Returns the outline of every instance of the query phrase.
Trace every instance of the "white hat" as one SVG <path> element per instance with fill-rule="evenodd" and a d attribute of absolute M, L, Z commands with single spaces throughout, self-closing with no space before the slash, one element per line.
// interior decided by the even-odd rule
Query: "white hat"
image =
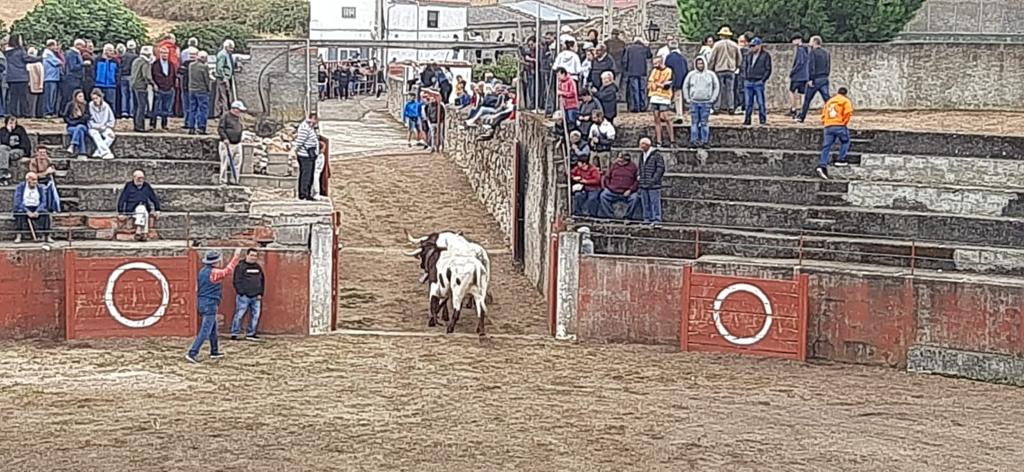
<path fill-rule="evenodd" d="M 246 111 L 247 109 L 242 101 L 238 100 L 232 102 L 230 106 L 231 109 L 237 109 L 241 111 Z"/>

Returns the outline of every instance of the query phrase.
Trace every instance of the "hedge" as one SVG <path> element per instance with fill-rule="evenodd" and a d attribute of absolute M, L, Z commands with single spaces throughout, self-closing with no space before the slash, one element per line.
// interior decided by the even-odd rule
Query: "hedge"
<path fill-rule="evenodd" d="M 309 19 L 309 0 L 125 0 L 126 4 L 133 10 L 145 16 L 173 21 L 188 22 L 226 21 L 246 26 L 258 33 L 301 35 L 308 31 Z"/>
<path fill-rule="evenodd" d="M 42 46 L 50 39 L 56 39 L 66 46 L 70 46 L 75 39 L 91 39 L 98 47 L 106 43 L 116 44 L 134 40 L 142 43 L 147 37 L 147 29 L 138 16 L 124 6 L 120 0 L 44 0 L 24 17 L 11 24 L 11 34 L 22 34 L 27 44 Z"/>
<path fill-rule="evenodd" d="M 199 42 L 199 49 L 205 50 L 212 55 L 221 49 L 224 39 L 232 39 L 235 44 L 235 52 L 245 54 L 249 52 L 248 41 L 255 37 L 255 32 L 247 26 L 225 21 L 210 21 L 206 22 L 190 22 L 178 24 L 170 32 L 174 34 L 179 47 L 186 48 L 188 38 L 195 37 Z"/>

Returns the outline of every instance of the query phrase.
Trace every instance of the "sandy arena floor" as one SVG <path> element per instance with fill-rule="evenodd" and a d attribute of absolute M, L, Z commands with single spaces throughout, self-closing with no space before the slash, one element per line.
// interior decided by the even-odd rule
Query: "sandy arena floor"
<path fill-rule="evenodd" d="M 488 328 L 494 336 L 481 342 L 475 335 L 395 337 L 333 335 L 310 338 L 272 338 L 261 344 L 227 343 L 227 358 L 194 366 L 181 359 L 189 340 L 165 339 L 54 343 L 0 343 L 0 471 L 438 471 L 867 471 L 1016 471 L 1024 461 L 1024 389 L 848 365 L 809 364 L 741 357 L 690 354 L 646 346 L 574 345 L 546 340 L 546 312 L 542 298 L 512 267 L 505 243 L 457 169 L 441 156 L 404 152 L 370 158 L 354 156 L 336 165 L 332 196 L 343 215 L 341 327 L 439 333 L 426 327 L 425 287 L 416 283 L 418 264 L 404 255 L 403 227 L 415 233 L 455 227 L 492 250 L 494 305 Z M 461 321 L 459 332 L 473 332 L 472 313 Z M 359 133 L 354 123 L 343 132 Z"/>

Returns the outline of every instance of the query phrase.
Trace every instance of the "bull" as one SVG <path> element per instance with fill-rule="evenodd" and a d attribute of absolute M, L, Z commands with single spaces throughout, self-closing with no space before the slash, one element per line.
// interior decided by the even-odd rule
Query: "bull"
<path fill-rule="evenodd" d="M 432 320 L 435 316 L 434 303 L 435 298 L 445 305 L 443 309 L 447 310 L 447 300 L 450 299 L 453 312 L 451 318 L 447 323 L 446 333 L 452 334 L 459 319 L 465 301 L 472 300 L 478 316 L 476 333 L 481 336 L 485 336 L 485 322 L 487 307 L 487 294 L 489 282 L 489 273 L 481 260 L 473 253 L 449 249 L 442 252 L 437 262 L 438 282 L 431 285 Z"/>
<path fill-rule="evenodd" d="M 489 281 L 490 265 L 489 257 L 483 247 L 464 238 L 461 233 L 449 232 L 434 233 L 418 238 L 414 238 L 406 232 L 409 243 L 420 247 L 406 255 L 419 258 L 422 271 L 420 282 L 430 282 L 430 317 L 427 325 L 432 327 L 437 325 L 437 316 L 440 312 L 443 321 L 449 322 L 448 303 L 454 284 L 447 271 L 455 263 L 464 265 L 466 261 L 460 259 L 456 260 L 455 255 L 472 257 L 479 263 L 484 277 Z M 462 308 L 461 302 L 465 300 L 477 305 L 478 314 L 484 313 L 475 297 L 466 298 L 464 294 L 458 298 L 458 305 L 452 304 L 457 314 Z M 490 296 L 487 292 L 487 281 L 485 281 L 481 292 L 484 304 L 492 302 Z M 458 279 L 460 283 L 468 279 L 469 271 Z M 480 325 L 477 332 L 482 334 L 484 328 Z M 454 328 L 454 323 L 450 323 L 448 333 Z M 479 283 L 480 277 L 473 277 L 474 282 Z M 442 266 L 442 257 L 447 257 Z"/>

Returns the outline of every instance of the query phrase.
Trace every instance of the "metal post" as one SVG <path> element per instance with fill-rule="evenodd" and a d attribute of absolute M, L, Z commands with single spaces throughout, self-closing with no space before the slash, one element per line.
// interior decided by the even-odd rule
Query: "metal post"
<path fill-rule="evenodd" d="M 639 20 L 640 24 L 638 26 L 636 36 L 642 36 L 647 24 L 648 20 L 648 9 L 647 0 L 639 0 L 639 7 L 640 11 Z"/>
<path fill-rule="evenodd" d="M 539 101 L 540 103 L 541 83 L 541 75 L 542 71 L 540 66 L 542 46 L 541 21 L 541 3 L 537 2 L 536 24 L 535 37 L 535 49 L 536 47 L 535 58 L 536 62 L 534 68 L 535 77 L 534 80 L 535 84 L 534 85 L 535 93 L 533 102 L 534 102 L 534 111 L 540 113 Z"/>
<path fill-rule="evenodd" d="M 612 26 L 612 14 L 613 0 L 604 0 L 603 20 L 602 37 L 609 38 L 611 34 Z"/>
<path fill-rule="evenodd" d="M 310 74 L 311 73 L 310 66 L 311 59 L 310 56 L 310 40 L 307 36 L 306 43 L 306 52 L 305 56 L 306 62 L 306 105 L 305 109 L 307 114 L 313 112 L 310 96 L 312 92 L 312 88 Z"/>
<path fill-rule="evenodd" d="M 415 5 L 416 3 L 416 23 L 415 38 L 417 42 L 419 42 L 420 24 L 420 11 L 421 9 L 419 0 L 416 0 Z M 420 51 L 418 48 L 416 51 L 416 60 L 418 64 L 420 57 Z"/>

